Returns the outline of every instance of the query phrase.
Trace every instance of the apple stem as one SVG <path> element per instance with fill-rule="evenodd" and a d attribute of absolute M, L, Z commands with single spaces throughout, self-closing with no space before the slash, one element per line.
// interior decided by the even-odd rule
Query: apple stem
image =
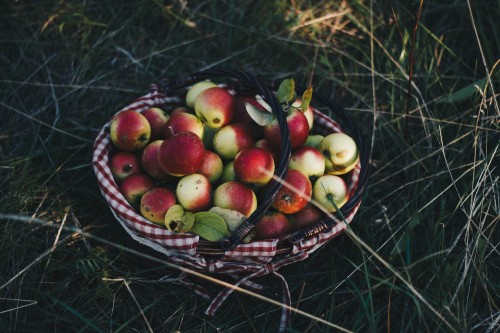
<path fill-rule="evenodd" d="M 172 136 L 175 136 L 175 134 L 172 126 L 169 126 L 168 128 Z"/>

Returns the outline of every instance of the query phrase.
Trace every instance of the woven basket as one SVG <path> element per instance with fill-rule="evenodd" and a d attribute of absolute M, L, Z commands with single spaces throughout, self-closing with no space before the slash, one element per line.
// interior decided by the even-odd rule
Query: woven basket
<path fill-rule="evenodd" d="M 344 109 L 334 101 L 314 92 L 311 104 L 315 119 L 313 133 L 325 135 L 335 132 L 347 132 L 356 142 L 361 156 L 355 168 L 345 176 L 349 191 L 349 201 L 336 213 L 334 218 L 328 217 L 291 234 L 283 240 L 274 239 L 242 243 L 241 239 L 245 236 L 268 210 L 281 184 L 275 181 L 267 187 L 257 209 L 237 231 L 233 236 L 217 243 L 200 240 L 198 236 L 187 233 L 174 233 L 145 219 L 133 209 L 123 196 L 114 180 L 109 167 L 110 154 L 114 148 L 109 135 L 109 122 L 104 125 L 96 138 L 94 146 L 93 165 L 99 187 L 114 216 L 134 241 L 155 251 L 168 261 L 203 273 L 224 274 L 233 277 L 236 281 L 233 285 L 254 286 L 252 280 L 262 275 L 275 274 L 286 287 L 285 279 L 276 271 L 281 267 L 307 258 L 309 254 L 316 250 L 343 231 L 352 220 L 359 206 L 368 178 L 367 170 L 368 160 L 367 148 L 356 125 Z M 168 109 L 183 103 L 186 91 L 191 85 L 202 80 L 211 79 L 215 82 L 224 81 L 224 85 L 237 94 L 260 95 L 271 106 L 280 126 L 282 138 L 282 151 L 280 159 L 276 164 L 275 175 L 280 178 L 284 178 L 291 152 L 288 127 L 286 123 L 286 117 L 275 97 L 273 91 L 276 87 L 271 83 L 264 83 L 249 73 L 232 70 L 210 70 L 196 73 L 174 80 L 152 85 L 150 93 L 138 98 L 120 111 L 129 110 L 140 112 L 153 107 Z M 206 314 L 212 314 L 232 291 L 229 287 L 214 298 Z M 282 318 L 282 328 L 288 319 L 289 313 L 285 306 Z M 318 106 L 332 114 L 332 118 L 318 110 Z M 284 295 L 284 304 L 289 304 L 289 295 Z M 303 93 L 298 87 L 297 94 Z"/>

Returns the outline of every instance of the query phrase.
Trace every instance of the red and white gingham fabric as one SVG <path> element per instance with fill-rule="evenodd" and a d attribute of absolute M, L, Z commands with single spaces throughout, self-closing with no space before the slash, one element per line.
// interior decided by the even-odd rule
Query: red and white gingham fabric
<path fill-rule="evenodd" d="M 247 244 L 241 244 L 231 251 L 226 251 L 222 258 L 207 258 L 197 253 L 199 237 L 188 233 L 174 233 L 145 219 L 133 209 L 123 196 L 114 180 L 109 167 L 109 154 L 112 147 L 109 132 L 110 121 L 103 126 L 94 143 L 93 166 L 99 187 L 113 214 L 128 234 L 136 241 L 166 255 L 165 259 L 172 262 L 197 271 L 208 273 L 220 273 L 235 277 L 235 284 L 259 290 L 263 287 L 250 280 L 268 274 L 273 274 L 281 281 L 283 288 L 283 304 L 290 306 L 290 297 L 286 280 L 276 271 L 281 267 L 307 258 L 309 254 L 316 250 L 341 232 L 348 226 L 344 223 L 339 223 L 330 230 L 308 238 L 294 245 L 291 254 L 276 256 L 278 240 L 268 240 L 251 242 Z M 137 99 L 120 111 L 129 110 L 140 112 L 153 107 L 166 107 L 179 102 L 178 97 L 163 96 L 153 84 L 152 92 Z M 318 110 L 314 110 L 315 122 L 314 129 L 315 133 L 325 135 L 335 132 L 342 132 L 341 126 Z M 213 300 L 206 312 L 211 315 L 216 311 L 234 289 L 228 288 L 219 293 Z M 357 187 L 360 170 L 359 163 L 350 174 L 349 183 L 349 190 L 352 194 Z M 280 327 L 284 329 L 288 321 L 290 314 L 289 308 L 284 305 Z M 202 296 L 207 297 L 208 293 L 200 287 L 191 285 L 193 289 Z M 347 223 L 351 222 L 359 205 L 345 218 Z M 187 279 L 183 279 L 187 285 L 191 284 Z"/>

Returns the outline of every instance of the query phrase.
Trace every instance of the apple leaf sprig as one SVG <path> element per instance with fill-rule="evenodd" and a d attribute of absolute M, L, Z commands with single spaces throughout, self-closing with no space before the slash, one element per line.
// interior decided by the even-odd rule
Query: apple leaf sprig
<path fill-rule="evenodd" d="M 283 112 L 288 112 L 292 108 L 297 109 L 302 112 L 306 111 L 311 101 L 314 87 L 310 86 L 302 93 L 301 104 L 297 106 L 295 103 L 297 100 L 297 94 L 295 90 L 295 83 L 293 78 L 289 79 L 286 79 L 281 82 L 276 93 L 276 97 L 282 108 Z M 249 115 L 258 125 L 264 126 L 268 125 L 276 118 L 272 113 L 271 107 L 263 100 L 260 95 L 255 96 L 257 102 L 262 106 L 262 110 L 249 103 L 244 104 Z"/>
<path fill-rule="evenodd" d="M 170 207 L 165 214 L 165 225 L 168 230 L 175 232 L 190 232 L 210 241 L 217 241 L 233 233 L 246 219 L 246 215 L 233 210 L 217 207 L 213 207 L 208 211 L 194 213 L 185 210 L 179 203 Z"/>

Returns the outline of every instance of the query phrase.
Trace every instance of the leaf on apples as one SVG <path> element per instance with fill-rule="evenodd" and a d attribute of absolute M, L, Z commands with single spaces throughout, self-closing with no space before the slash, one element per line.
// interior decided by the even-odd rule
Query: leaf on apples
<path fill-rule="evenodd" d="M 300 107 L 301 111 L 304 112 L 306 111 L 309 106 L 310 103 L 312 98 L 313 90 L 312 86 L 309 86 L 304 92 L 302 96 L 302 104 Z"/>
<path fill-rule="evenodd" d="M 263 96 L 257 95 L 256 94 L 255 98 L 258 104 L 259 104 L 266 110 L 272 113 L 272 109 L 270 105 L 261 97 Z"/>
<path fill-rule="evenodd" d="M 294 98 L 295 94 L 295 84 L 293 78 L 289 79 L 286 79 L 282 81 L 277 91 L 277 97 L 278 101 L 282 104 L 287 104 L 291 102 Z"/>
<path fill-rule="evenodd" d="M 245 215 L 237 211 L 229 209 L 218 207 L 213 207 L 208 211 L 214 213 L 222 217 L 224 220 L 228 229 L 230 234 L 236 230 L 247 218 Z"/>
<path fill-rule="evenodd" d="M 272 113 L 265 111 L 263 111 L 259 109 L 253 105 L 249 103 L 245 103 L 245 106 L 247 111 L 249 115 L 258 125 L 263 126 L 269 125 L 274 119 L 274 115 Z"/>
<path fill-rule="evenodd" d="M 195 219 L 194 214 L 190 212 L 186 212 L 182 206 L 177 204 L 170 207 L 167 211 L 165 215 L 165 225 L 168 230 L 176 232 L 188 232 L 192 227 Z"/>
<path fill-rule="evenodd" d="M 217 214 L 212 212 L 207 211 L 205 212 L 199 212 L 194 214 L 194 223 L 190 231 L 199 236 L 207 240 L 212 241 L 217 241 L 224 237 L 228 235 L 228 230 L 225 222 L 223 218 Z"/>

